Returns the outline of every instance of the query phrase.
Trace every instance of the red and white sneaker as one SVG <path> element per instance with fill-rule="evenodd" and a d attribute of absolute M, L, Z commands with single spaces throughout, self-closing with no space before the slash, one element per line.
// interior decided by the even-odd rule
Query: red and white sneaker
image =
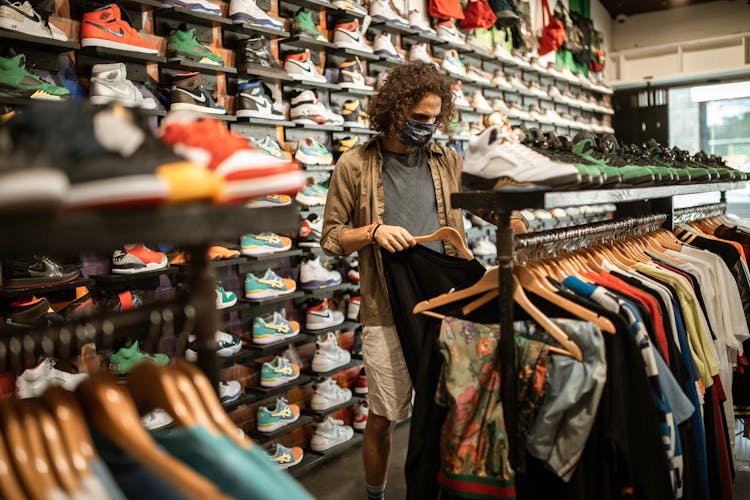
<path fill-rule="evenodd" d="M 141 243 L 137 244 L 125 245 L 123 249 L 114 250 L 112 258 L 112 273 L 123 274 L 131 274 L 152 271 L 165 268 L 168 264 L 168 258 L 164 253 L 151 250 Z"/>
<path fill-rule="evenodd" d="M 359 315 L 361 300 L 361 296 L 350 296 L 347 301 L 347 319 L 354 321 L 356 321 Z"/>
<path fill-rule="evenodd" d="M 168 115 L 162 122 L 161 131 L 162 140 L 173 147 L 176 153 L 211 170 L 215 175 L 225 182 L 216 202 L 229 203 L 270 194 L 293 194 L 305 185 L 305 179 L 297 163 L 293 161 L 278 159 L 253 148 L 247 139 L 240 135 L 229 131 L 225 125 L 215 119 L 197 119 L 195 114 L 187 112 L 176 112 Z"/>
<path fill-rule="evenodd" d="M 364 395 L 368 395 L 368 390 L 366 373 L 364 368 L 362 368 L 358 376 L 355 380 L 352 386 L 354 394 Z"/>
<path fill-rule="evenodd" d="M 366 399 L 359 404 L 355 406 L 354 410 L 353 423 L 352 425 L 355 430 L 363 431 L 365 428 L 367 423 L 369 412 L 369 405 Z"/>
<path fill-rule="evenodd" d="M 96 46 L 155 55 L 159 53 L 158 48 L 142 40 L 139 34 L 131 25 L 126 13 L 122 12 L 117 4 L 113 3 L 89 12 L 84 13 L 81 25 L 81 43 L 82 47 L 91 46 Z"/>

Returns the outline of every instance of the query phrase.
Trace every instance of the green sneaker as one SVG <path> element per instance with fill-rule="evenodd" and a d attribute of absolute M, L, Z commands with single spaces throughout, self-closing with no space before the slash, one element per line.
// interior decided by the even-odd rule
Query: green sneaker
<path fill-rule="evenodd" d="M 141 362 L 145 360 L 150 361 L 160 366 L 166 366 L 169 362 L 169 356 L 160 353 L 154 354 L 150 354 L 144 353 L 139 350 L 139 344 L 136 340 L 130 348 L 120 348 L 117 353 L 112 354 L 109 359 L 111 372 L 117 375 L 124 375 L 130 371 Z"/>
<path fill-rule="evenodd" d="M 315 22 L 313 21 L 312 12 L 306 8 L 302 8 L 297 13 L 293 19 L 292 28 L 292 33 L 295 34 L 309 36 L 320 41 L 327 41 L 326 37 L 318 28 Z"/>
<path fill-rule="evenodd" d="M 477 28 L 467 37 L 467 43 L 471 46 L 487 52 L 492 53 L 494 46 L 494 39 L 492 31 L 482 28 Z"/>
<path fill-rule="evenodd" d="M 182 23 L 177 30 L 173 31 L 168 40 L 167 51 L 168 57 L 170 61 L 183 59 L 187 59 L 197 63 L 215 65 L 220 66 L 224 66 L 224 59 L 220 56 L 212 52 L 210 49 L 198 42 L 195 28 L 188 29 L 186 24 Z"/>
<path fill-rule="evenodd" d="M 621 183 L 635 185 L 655 182 L 656 177 L 652 170 L 648 169 L 647 167 L 623 164 L 621 165 L 610 165 L 609 160 L 614 158 L 607 159 L 593 157 L 593 151 L 594 141 L 590 138 L 585 138 L 578 141 L 573 148 L 573 153 L 590 163 L 596 165 L 606 173 L 608 177 L 611 175 L 617 178 L 617 183 Z"/>
<path fill-rule="evenodd" d="M 28 98 L 36 100 L 53 101 L 61 101 L 69 98 L 70 94 L 69 90 L 63 87 L 50 84 L 44 81 L 38 76 L 28 71 L 26 67 L 26 60 L 25 55 L 20 54 L 10 58 L 0 57 L 0 94 L 7 96 Z"/>

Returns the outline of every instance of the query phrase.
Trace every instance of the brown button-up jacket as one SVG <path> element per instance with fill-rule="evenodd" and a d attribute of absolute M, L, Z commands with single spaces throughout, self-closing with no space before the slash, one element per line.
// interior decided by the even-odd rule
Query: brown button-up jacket
<path fill-rule="evenodd" d="M 383 162 L 379 137 L 375 137 L 363 145 L 358 146 L 343 154 L 337 163 L 330 181 L 321 240 L 321 247 L 326 254 L 334 256 L 345 255 L 340 239 L 345 230 L 369 225 L 375 222 L 381 222 L 384 211 L 384 198 L 382 180 L 382 168 Z M 364 326 L 391 326 L 393 322 L 383 271 L 383 265 L 378 245 L 368 245 L 358 251 L 361 293 L 360 320 Z M 451 209 L 450 194 L 461 190 L 461 174 L 463 158 L 449 149 L 430 142 L 428 149 L 428 161 L 434 184 L 440 225 L 454 227 L 465 239 L 461 209 Z M 445 242 L 445 252 L 450 255 L 458 255 L 452 244 Z"/>

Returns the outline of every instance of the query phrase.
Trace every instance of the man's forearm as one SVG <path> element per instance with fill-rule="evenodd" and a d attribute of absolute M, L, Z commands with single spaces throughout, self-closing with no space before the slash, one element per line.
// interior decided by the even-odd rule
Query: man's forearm
<path fill-rule="evenodd" d="M 368 232 L 369 226 L 364 226 L 358 228 L 348 229 L 342 232 L 340 238 L 340 244 L 346 254 L 348 254 L 357 251 L 371 243 L 370 239 L 368 237 Z"/>

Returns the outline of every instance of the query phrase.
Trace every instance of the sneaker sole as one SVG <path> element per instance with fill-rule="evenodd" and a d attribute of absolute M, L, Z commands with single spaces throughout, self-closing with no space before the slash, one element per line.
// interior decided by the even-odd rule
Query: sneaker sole
<path fill-rule="evenodd" d="M 135 274 L 153 271 L 163 269 L 168 267 L 168 262 L 161 262 L 159 263 L 149 263 L 142 267 L 134 268 L 117 268 L 113 267 L 111 271 L 114 274 Z"/>
<path fill-rule="evenodd" d="M 64 278 L 54 279 L 46 277 L 32 278 L 14 278 L 5 280 L 2 284 L 2 288 L 7 289 L 17 289 L 33 287 L 43 287 L 52 286 L 72 282 L 80 276 L 80 272 L 78 272 L 73 275 Z"/>
<path fill-rule="evenodd" d="M 261 300 L 266 299 L 273 298 L 294 293 L 295 289 L 289 290 L 281 292 L 271 291 L 267 290 L 260 293 L 253 294 L 246 292 L 246 298 L 253 300 Z"/>
<path fill-rule="evenodd" d="M 266 427 L 262 427 L 258 424 L 257 431 L 263 433 L 272 433 L 297 421 L 299 417 L 299 414 L 291 420 L 281 421 Z"/>
<path fill-rule="evenodd" d="M 120 104 L 126 107 L 134 108 L 138 108 L 150 110 L 157 109 L 158 105 L 154 102 L 154 106 L 146 106 L 142 103 L 138 101 L 125 100 L 107 96 L 92 96 L 88 99 L 90 103 L 96 105 L 104 105 L 115 102 Z"/>
<path fill-rule="evenodd" d="M 319 79 L 311 78 L 306 75 L 299 74 L 293 73 L 288 73 L 289 76 L 294 80 L 302 82 L 315 83 L 328 83 L 327 78 L 323 77 Z"/>
<path fill-rule="evenodd" d="M 331 165 L 334 160 L 331 158 L 323 158 L 316 156 L 305 154 L 302 150 L 298 150 L 295 155 L 295 159 L 301 163 L 305 165 Z"/>
<path fill-rule="evenodd" d="M 223 187 L 222 192 L 217 201 L 227 203 L 231 203 L 269 194 L 294 194 L 305 185 L 306 180 L 301 172 L 289 172 L 281 174 L 250 179 L 235 180 L 226 182 Z"/>
<path fill-rule="evenodd" d="M 64 202 L 69 190 L 69 183 L 67 177 L 60 171 L 45 167 L 36 168 L 31 167 L 19 169 L 12 169 L 0 175 L 0 212 L 30 209 L 44 209 L 57 207 Z"/>
<path fill-rule="evenodd" d="M 314 372 L 321 373 L 326 373 L 336 369 L 347 365 L 351 360 L 345 362 L 340 364 L 330 364 L 330 362 L 324 366 L 319 366 L 324 362 L 319 361 L 316 365 L 315 358 L 311 364 L 311 368 Z"/>
<path fill-rule="evenodd" d="M 374 88 L 370 86 L 366 85 L 359 85 L 353 82 L 342 82 L 338 84 L 340 88 L 350 89 L 354 89 L 372 91 L 374 90 Z"/>
<path fill-rule="evenodd" d="M 321 326 L 306 324 L 306 329 L 309 330 L 324 330 L 330 328 L 336 327 L 344 323 L 344 319 L 342 321 L 334 323 L 332 323 Z"/>
<path fill-rule="evenodd" d="M 353 389 L 355 394 L 367 395 L 368 393 L 368 389 L 366 388 L 361 388 L 357 387 Z"/>
<path fill-rule="evenodd" d="M 286 251 L 290 249 L 291 245 L 282 248 L 268 247 L 242 247 L 241 252 L 243 255 L 254 256 L 258 257 L 272 255 L 273 253 L 277 253 Z"/>
<path fill-rule="evenodd" d="M 75 184 L 71 188 L 66 204 L 67 208 L 75 209 L 88 208 L 119 207 L 123 206 L 160 204 L 167 200 L 170 194 L 168 183 L 154 175 L 132 175 L 105 179 Z"/>
<path fill-rule="evenodd" d="M 81 47 L 101 47 L 134 52 L 153 55 L 158 55 L 159 51 L 156 49 L 152 49 L 109 40 L 94 38 L 86 38 L 81 41 Z"/>
<path fill-rule="evenodd" d="M 284 385 L 288 383 L 298 379 L 300 375 L 298 373 L 296 377 L 290 378 L 286 377 L 278 380 L 270 381 L 265 381 L 261 379 L 260 385 L 263 387 L 267 387 L 272 388 Z"/>
<path fill-rule="evenodd" d="M 222 108 L 213 108 L 205 106 L 198 105 L 190 103 L 174 103 L 170 105 L 170 110 L 190 110 L 205 113 L 221 115 L 226 115 L 226 110 Z"/>
<path fill-rule="evenodd" d="M 243 12 L 239 12 L 233 14 L 228 17 L 234 21 L 240 21 L 244 23 L 248 23 L 266 27 L 278 30 L 283 32 L 284 25 L 279 26 L 279 25 L 267 19 L 255 18 Z"/>
<path fill-rule="evenodd" d="M 318 281 L 300 282 L 300 288 L 307 289 L 317 289 L 340 285 L 342 281 L 338 280 L 339 281 L 332 282 L 322 281 Z"/>
<path fill-rule="evenodd" d="M 172 62 L 178 62 L 185 60 L 195 63 L 219 67 L 225 66 L 223 62 L 211 60 L 208 56 L 195 55 L 177 52 L 170 57 L 168 57 L 167 61 Z"/>
<path fill-rule="evenodd" d="M 254 118 L 265 119 L 283 121 L 284 117 L 283 116 L 266 113 L 261 111 L 245 110 L 239 110 L 235 113 L 237 117 L 241 117 Z"/>
<path fill-rule="evenodd" d="M 298 336 L 300 332 L 299 331 L 292 334 L 282 334 L 271 336 L 266 339 L 262 338 L 258 338 L 254 336 L 252 340 L 255 345 L 263 346 L 281 342 L 294 337 Z"/>
<path fill-rule="evenodd" d="M 322 405 L 316 405 L 314 399 L 311 400 L 311 409 L 315 411 L 325 411 L 329 409 L 346 403 L 350 401 L 352 399 L 350 398 L 344 401 L 333 402 L 332 404 L 326 405 L 320 406 Z"/>
<path fill-rule="evenodd" d="M 221 16 L 221 10 L 212 10 L 205 7 L 199 4 L 192 4 L 188 2 L 184 2 L 177 0 L 169 0 L 167 3 L 188 9 L 195 12 L 198 12 L 212 15 Z"/>
<path fill-rule="evenodd" d="M 286 470 L 297 465 L 303 460 L 304 456 L 304 455 L 299 459 L 295 461 L 294 461 L 287 464 L 279 464 L 278 467 L 279 470 Z"/>
<path fill-rule="evenodd" d="M 314 435 L 311 441 L 310 446 L 313 451 L 322 452 L 344 443 L 350 440 L 352 438 L 342 438 L 338 440 L 333 441 L 326 439 L 326 443 L 320 443 L 319 441 L 315 441 L 315 437 L 318 437 Z"/>
<path fill-rule="evenodd" d="M 298 203 L 308 207 L 320 206 L 324 206 L 326 202 L 326 198 L 313 197 L 298 193 L 295 199 Z"/>

